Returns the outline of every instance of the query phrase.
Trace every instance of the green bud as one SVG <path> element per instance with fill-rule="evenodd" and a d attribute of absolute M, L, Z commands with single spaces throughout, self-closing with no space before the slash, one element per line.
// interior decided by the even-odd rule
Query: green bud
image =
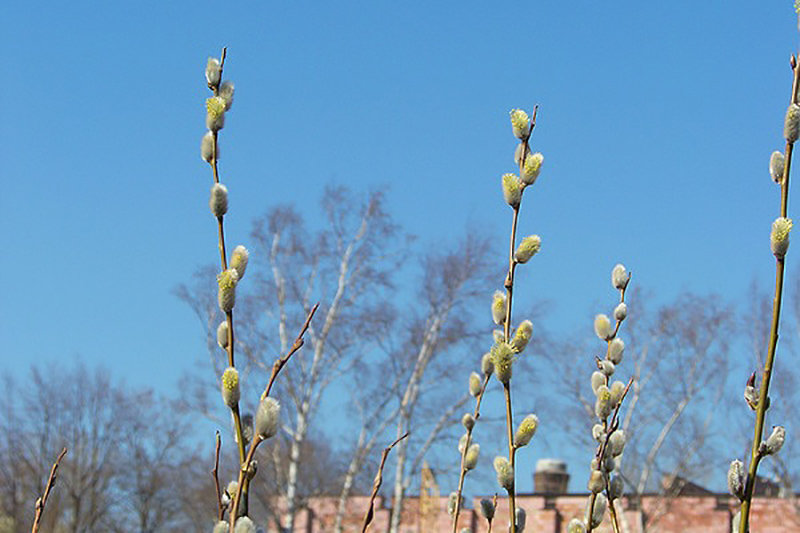
<path fill-rule="evenodd" d="M 530 258 L 540 251 L 541 245 L 541 238 L 537 235 L 531 235 L 524 238 L 515 251 L 514 258 L 517 263 L 523 264 L 530 260 Z"/>
<path fill-rule="evenodd" d="M 523 184 L 515 174 L 507 173 L 502 176 L 502 186 L 504 198 L 507 204 L 516 209 L 519 207 L 521 200 Z"/>
<path fill-rule="evenodd" d="M 223 216 L 227 213 L 228 207 L 228 191 L 225 185 L 217 183 L 212 186 L 210 195 L 209 206 L 213 215 L 218 218 Z"/>
<path fill-rule="evenodd" d="M 221 388 L 223 401 L 229 408 L 233 408 L 238 404 L 240 397 L 239 379 L 238 372 L 234 367 L 228 367 L 224 372 L 221 378 Z"/>
<path fill-rule="evenodd" d="M 513 440 L 514 447 L 518 448 L 526 446 L 531 440 L 535 433 L 538 426 L 538 417 L 533 414 L 528 414 L 519 425 L 514 437 L 514 442 Z"/>
<path fill-rule="evenodd" d="M 503 342 L 494 345 L 491 351 L 493 364 L 497 378 L 503 385 L 508 384 L 512 376 L 512 367 L 515 357 L 514 349 L 507 343 Z"/>
<path fill-rule="evenodd" d="M 770 174 L 774 182 L 778 183 L 782 183 L 785 166 L 785 157 L 783 153 L 779 151 L 774 151 L 770 157 L 769 168 Z"/>
<path fill-rule="evenodd" d="M 770 242 L 772 251 L 776 258 L 781 259 L 784 257 L 788 249 L 789 243 L 789 235 L 793 225 L 793 223 L 791 219 L 784 217 L 779 217 L 773 222 L 770 237 Z"/>
<path fill-rule="evenodd" d="M 611 338 L 613 332 L 609 318 L 604 314 L 599 314 L 595 316 L 594 323 L 594 330 L 597 336 L 602 340 L 607 340 Z"/>
<path fill-rule="evenodd" d="M 270 397 L 266 397 L 260 401 L 259 406 L 256 412 L 255 425 L 255 430 L 256 434 L 260 435 L 262 439 L 267 439 L 275 435 L 278 429 L 280 416 L 280 405 L 278 401 Z"/>
<path fill-rule="evenodd" d="M 526 348 L 532 336 L 532 322 L 529 320 L 524 320 L 518 327 L 510 344 L 512 348 L 515 352 L 520 353 Z"/>
<path fill-rule="evenodd" d="M 521 173 L 521 181 L 526 185 L 533 185 L 537 179 L 540 172 L 543 161 L 543 155 L 540 153 L 536 153 L 526 156 L 524 164 Z"/>

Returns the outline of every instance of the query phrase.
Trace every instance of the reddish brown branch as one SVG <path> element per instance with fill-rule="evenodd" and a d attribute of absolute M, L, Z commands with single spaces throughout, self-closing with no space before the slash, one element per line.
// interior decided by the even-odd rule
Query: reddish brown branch
<path fill-rule="evenodd" d="M 62 459 L 67 453 L 67 448 L 63 448 L 56 460 L 51 469 L 50 474 L 43 493 L 41 497 L 36 500 L 35 507 L 35 515 L 31 533 L 36 533 L 39 529 L 41 517 L 45 507 L 47 499 L 51 490 L 55 483 L 56 479 L 57 470 Z"/>
<path fill-rule="evenodd" d="M 222 504 L 222 498 L 218 475 L 219 461 L 221 443 L 221 439 L 219 431 L 216 431 L 215 444 L 215 458 L 214 467 L 211 472 L 214 479 L 215 486 L 218 506 L 218 519 L 222 521 L 224 513 L 224 508 Z"/>
<path fill-rule="evenodd" d="M 382 474 L 385 463 L 392 448 L 409 435 L 407 431 L 406 433 L 397 439 L 391 444 L 383 450 L 378 471 L 375 477 L 373 487 L 367 512 L 365 514 L 362 525 L 361 533 L 365 533 L 373 519 L 374 515 L 374 502 L 382 483 Z"/>
<path fill-rule="evenodd" d="M 304 344 L 304 335 L 309 327 L 312 319 L 320 304 L 316 303 L 307 316 L 304 324 L 301 330 L 287 354 L 282 357 L 280 357 L 274 362 L 270 378 L 267 386 L 261 397 L 262 400 L 269 396 L 273 384 L 279 373 L 294 353 L 300 349 Z"/>

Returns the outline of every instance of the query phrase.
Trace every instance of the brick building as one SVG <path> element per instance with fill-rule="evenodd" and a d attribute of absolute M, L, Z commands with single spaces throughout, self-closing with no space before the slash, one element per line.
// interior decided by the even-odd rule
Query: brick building
<path fill-rule="evenodd" d="M 731 531 L 731 521 L 738 508 L 738 500 L 727 493 L 715 493 L 681 478 L 670 478 L 664 481 L 664 493 L 646 494 L 639 503 L 625 498 L 618 503 L 624 532 L 642 533 L 642 523 L 647 524 L 647 531 L 694 533 L 727 533 Z M 538 533 L 563 533 L 571 518 L 583 516 L 587 500 L 587 493 L 566 493 L 569 477 L 565 463 L 555 460 L 541 460 L 537 465 L 534 475 L 534 493 L 517 495 L 517 505 L 525 509 L 528 517 L 526 531 Z M 777 485 L 763 480 L 756 488 L 758 495 L 754 500 L 751 513 L 751 531 L 755 533 L 800 532 L 800 497 L 780 497 Z M 435 533 L 451 531 L 451 522 L 446 510 L 447 496 L 439 496 L 437 486 L 431 484 L 432 477 L 428 471 L 429 480 L 422 484 L 420 496 L 407 497 L 404 504 L 400 533 Z M 332 532 L 338 502 L 336 497 L 312 499 L 298 515 L 295 532 L 310 533 Z M 474 533 L 486 531 L 486 522 L 480 514 L 480 496 L 467 503 L 459 518 L 459 530 L 467 528 Z M 347 533 L 360 531 L 360 524 L 369 501 L 366 495 L 349 499 L 344 529 Z M 391 516 L 390 500 L 379 497 L 376 503 L 376 515 L 370 527 L 371 532 L 388 533 Z M 498 498 L 498 507 L 493 532 L 503 532 L 507 523 L 508 510 L 506 500 Z M 607 516 L 597 533 L 611 531 Z"/>

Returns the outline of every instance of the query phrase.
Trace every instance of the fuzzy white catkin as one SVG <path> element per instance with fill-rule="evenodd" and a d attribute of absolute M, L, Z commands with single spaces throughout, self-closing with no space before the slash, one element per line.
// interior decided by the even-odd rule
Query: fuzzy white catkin
<path fill-rule="evenodd" d="M 543 160 L 543 155 L 540 153 L 535 153 L 530 155 L 526 156 L 524 164 L 520 175 L 521 180 L 526 186 L 533 185 L 539 176 Z"/>
<path fill-rule="evenodd" d="M 507 343 L 503 342 L 494 345 L 492 349 L 492 361 L 497 379 L 504 384 L 508 384 L 512 376 L 512 369 L 515 353 L 512 347 Z"/>
<path fill-rule="evenodd" d="M 616 457 L 622 454 L 626 442 L 626 438 L 623 430 L 615 430 L 609 437 L 607 446 L 608 450 L 612 457 Z"/>
<path fill-rule="evenodd" d="M 624 351 L 625 345 L 621 338 L 616 337 L 609 343 L 608 350 L 608 359 L 616 365 L 620 364 Z"/>
<path fill-rule="evenodd" d="M 609 497 L 612 501 L 621 497 L 622 497 L 624 490 L 624 486 L 622 476 L 616 475 L 612 477 L 609 483 Z"/>
<path fill-rule="evenodd" d="M 493 463 L 497 476 L 497 480 L 501 487 L 502 487 L 508 491 L 512 491 L 514 487 L 514 470 L 507 458 L 500 456 L 496 456 Z"/>
<path fill-rule="evenodd" d="M 233 367 L 228 367 L 224 372 L 221 378 L 221 389 L 223 401 L 229 408 L 233 408 L 238 404 L 240 397 L 240 392 L 238 371 Z"/>
<path fill-rule="evenodd" d="M 613 267 L 612 272 L 612 284 L 616 290 L 622 290 L 626 288 L 629 281 L 630 277 L 626 270 L 625 266 L 621 264 L 618 264 Z"/>
<path fill-rule="evenodd" d="M 214 527 L 212 533 L 227 533 L 229 530 L 229 526 L 228 522 L 224 521 L 218 521 Z"/>
<path fill-rule="evenodd" d="M 590 475 L 587 485 L 588 490 L 593 493 L 598 493 L 606 489 L 606 485 L 605 478 L 602 472 L 598 470 L 593 470 Z"/>
<path fill-rule="evenodd" d="M 226 492 L 230 497 L 232 499 L 234 498 L 236 493 L 238 489 L 238 482 L 235 480 L 231 480 L 226 487 Z"/>
<path fill-rule="evenodd" d="M 597 391 L 597 399 L 595 405 L 595 413 L 598 418 L 602 420 L 606 419 L 610 415 L 613 410 L 614 406 L 611 401 L 611 394 L 607 386 L 600 386 Z"/>
<path fill-rule="evenodd" d="M 592 389 L 595 394 L 597 394 L 597 389 L 602 385 L 606 385 L 607 380 L 605 375 L 599 371 L 594 371 L 591 376 L 590 380 Z"/>
<path fill-rule="evenodd" d="M 727 479 L 728 487 L 731 494 L 742 500 L 745 496 L 744 475 L 744 466 L 741 460 L 736 459 L 730 463 Z"/>
<path fill-rule="evenodd" d="M 463 434 L 459 439 L 458 448 L 459 453 L 463 453 L 465 448 L 467 444 L 467 441 L 469 436 L 467 434 Z"/>
<path fill-rule="evenodd" d="M 488 352 L 482 356 L 481 363 L 481 369 L 482 373 L 486 376 L 491 376 L 494 371 L 494 365 L 493 365 L 491 352 Z"/>
<path fill-rule="evenodd" d="M 209 207 L 213 215 L 218 218 L 223 216 L 227 213 L 228 207 L 228 191 L 226 185 L 219 183 L 215 183 L 212 187 L 210 193 Z"/>
<path fill-rule="evenodd" d="M 255 525 L 249 517 L 244 516 L 237 519 L 235 526 L 234 533 L 256 533 L 256 529 Z"/>
<path fill-rule="evenodd" d="M 225 123 L 225 100 L 220 97 L 216 96 L 206 100 L 206 107 L 207 111 L 206 120 L 206 125 L 207 129 L 213 132 L 217 132 L 223 128 Z"/>
<path fill-rule="evenodd" d="M 591 520 L 592 528 L 598 527 L 602 522 L 608 503 L 606 496 L 601 492 L 596 495 L 594 507 L 591 511 Z M 587 505 L 586 518 L 587 523 L 589 520 L 589 511 L 590 513 L 589 505 Z"/>
<path fill-rule="evenodd" d="M 510 206 L 515 209 L 519 207 L 521 200 L 523 184 L 515 174 L 507 173 L 502 176 L 502 188 L 505 201 Z"/>
<path fill-rule="evenodd" d="M 260 435 L 262 439 L 267 439 L 275 435 L 278 429 L 280 417 L 280 405 L 278 401 L 270 397 L 267 397 L 260 401 L 256 414 L 255 421 L 255 430 L 256 434 Z"/>
<path fill-rule="evenodd" d="M 611 395 L 611 399 L 612 403 L 616 406 L 621 400 L 625 390 L 626 386 L 623 382 L 619 381 L 615 381 L 609 388 Z"/>
<path fill-rule="evenodd" d="M 529 146 L 525 143 L 520 143 L 516 146 L 514 157 L 514 162 L 518 165 L 522 164 L 523 153 L 526 160 L 530 156 L 531 152 Z"/>
<path fill-rule="evenodd" d="M 515 510 L 515 522 L 517 533 L 521 533 L 524 531 L 526 524 L 526 513 L 523 508 L 517 507 Z"/>
<path fill-rule="evenodd" d="M 503 325 L 505 321 L 506 305 L 506 294 L 499 290 L 494 292 L 491 307 L 493 321 L 498 325 Z"/>
<path fill-rule="evenodd" d="M 461 422 L 463 427 L 469 431 L 473 429 L 475 424 L 475 420 L 474 416 L 470 413 L 465 413 L 462 418 Z"/>
<path fill-rule="evenodd" d="M 597 364 L 599 364 L 600 372 L 609 377 L 615 372 L 615 367 L 614 363 L 608 360 L 602 360 Z"/>
<path fill-rule="evenodd" d="M 793 225 L 793 223 L 791 219 L 784 217 L 779 217 L 773 222 L 770 237 L 770 241 L 771 249 L 776 258 L 781 259 L 784 257 L 788 249 L 789 243 L 789 235 Z"/>
<path fill-rule="evenodd" d="M 624 321 L 627 316 L 627 308 L 626 303 L 622 302 L 616 306 L 614 310 L 614 317 L 616 321 Z"/>
<path fill-rule="evenodd" d="M 608 340 L 611 336 L 613 331 L 611 325 L 611 323 L 607 315 L 603 314 L 599 314 L 595 316 L 594 323 L 594 330 L 597 336 L 602 340 Z"/>
<path fill-rule="evenodd" d="M 216 154 L 216 159 L 220 159 L 219 158 L 218 148 L 215 155 L 215 143 L 213 133 L 209 131 L 202 137 L 201 144 L 201 157 L 205 162 L 211 163 L 214 159 Z"/>
<path fill-rule="evenodd" d="M 479 457 L 480 449 L 480 445 L 476 443 L 470 445 L 468 449 L 464 459 L 464 470 L 471 470 L 475 468 Z"/>
<path fill-rule="evenodd" d="M 798 134 L 800 134 L 800 106 L 793 103 L 788 107 L 785 118 L 784 131 L 784 138 L 790 143 L 794 143 L 798 138 Z"/>
<path fill-rule="evenodd" d="M 586 528 L 583 522 L 577 518 L 573 518 L 569 523 L 567 529 L 567 533 L 586 533 Z"/>
<path fill-rule="evenodd" d="M 600 442 L 604 440 L 605 435 L 605 431 L 604 427 L 600 424 L 594 424 L 592 428 L 592 436 L 595 441 Z"/>
<path fill-rule="evenodd" d="M 785 441 L 785 429 L 781 426 L 774 426 L 771 434 L 764 443 L 764 453 L 767 455 L 772 455 L 780 451 Z"/>
<path fill-rule="evenodd" d="M 536 254 L 541 250 L 541 238 L 537 235 L 531 235 L 524 238 L 515 251 L 514 258 L 516 262 L 522 264 L 526 263 Z"/>
<path fill-rule="evenodd" d="M 512 339 L 511 344 L 512 348 L 518 353 L 524 351 L 528 344 L 532 336 L 532 322 L 529 320 L 524 320 L 518 327 Z"/>
<path fill-rule="evenodd" d="M 521 421 L 515 434 L 513 441 L 514 447 L 518 448 L 525 446 L 530 442 L 534 435 L 538 426 L 539 421 L 537 416 L 533 414 L 529 414 Z"/>
<path fill-rule="evenodd" d="M 459 497 L 458 492 L 451 492 L 448 497 L 447 510 L 449 515 L 453 516 L 458 508 L 460 510 L 463 505 L 463 497 Z"/>
<path fill-rule="evenodd" d="M 252 440 L 253 436 L 253 415 L 248 413 L 241 416 L 242 436 L 246 447 Z M 238 438 L 234 431 L 234 441 L 238 443 Z"/>
<path fill-rule="evenodd" d="M 769 169 L 771 177 L 775 183 L 782 183 L 785 166 L 785 157 L 783 153 L 779 151 L 774 151 L 771 155 L 769 165 Z"/>
<path fill-rule="evenodd" d="M 222 312 L 227 313 L 231 312 L 235 304 L 235 290 L 238 279 L 237 271 L 233 269 L 228 269 L 219 274 L 217 279 L 218 283 L 218 303 Z"/>
<path fill-rule="evenodd" d="M 470 395 L 477 398 L 480 394 L 482 386 L 480 376 L 476 372 L 472 372 L 469 377 L 469 391 Z"/>
<path fill-rule="evenodd" d="M 218 85 L 220 81 L 221 77 L 221 65 L 219 60 L 213 57 L 209 57 L 207 63 L 205 74 L 208 85 L 213 87 Z"/>
<path fill-rule="evenodd" d="M 238 245 L 234 250 L 230 262 L 230 268 L 236 269 L 238 276 L 239 281 L 244 277 L 249 259 L 249 251 L 242 245 Z"/>
<path fill-rule="evenodd" d="M 225 80 L 220 86 L 218 93 L 219 97 L 223 99 L 225 106 L 225 111 L 228 111 L 231 107 L 233 102 L 234 96 L 234 86 L 233 82 Z"/>
<path fill-rule="evenodd" d="M 227 349 L 228 343 L 228 327 L 227 320 L 223 320 L 218 326 L 216 336 L 217 334 L 217 342 L 219 346 L 223 349 Z"/>
<path fill-rule="evenodd" d="M 529 134 L 530 120 L 526 112 L 520 109 L 512 109 L 510 112 L 510 117 L 512 128 L 512 132 L 514 136 L 521 140 L 527 138 Z"/>

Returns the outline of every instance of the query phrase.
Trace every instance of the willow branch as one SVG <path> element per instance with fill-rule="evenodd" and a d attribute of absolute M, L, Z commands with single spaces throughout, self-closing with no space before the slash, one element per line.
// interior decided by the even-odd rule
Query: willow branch
<path fill-rule="evenodd" d="M 383 450 L 378 471 L 375 477 L 369 503 L 369 507 L 365 514 L 362 524 L 361 533 L 366 533 L 367 530 L 374 517 L 374 502 L 382 483 L 382 475 L 384 466 L 390 452 L 399 442 L 408 437 L 409 433 L 407 432 L 397 439 L 391 444 Z"/>
<path fill-rule="evenodd" d="M 41 517 L 45 507 L 47 499 L 51 490 L 55 483 L 57 475 L 57 470 L 62 459 L 67 453 L 67 448 L 63 448 L 52 467 L 42 496 L 36 500 L 35 507 L 35 515 L 32 527 L 32 533 L 36 533 L 39 529 Z"/>
<path fill-rule="evenodd" d="M 215 460 L 213 469 L 211 471 L 215 485 L 218 508 L 218 520 L 223 520 L 224 508 L 222 504 L 222 498 L 218 475 L 219 461 L 221 443 L 221 439 L 219 431 L 216 431 L 215 442 Z"/>

